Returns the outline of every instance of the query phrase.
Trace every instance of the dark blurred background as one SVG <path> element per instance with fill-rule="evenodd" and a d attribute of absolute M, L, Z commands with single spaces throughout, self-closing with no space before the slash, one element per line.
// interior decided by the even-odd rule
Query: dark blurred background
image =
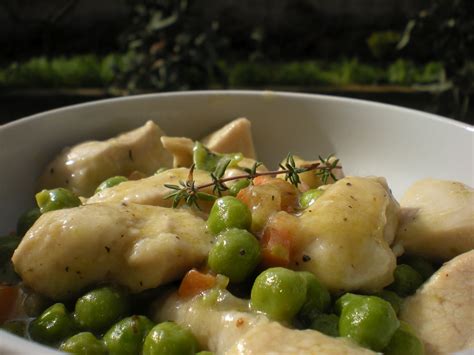
<path fill-rule="evenodd" d="M 474 0 L 219 0 L 0 0 L 0 123 L 45 110 L 75 103 L 122 95 L 152 92 L 205 89 L 265 89 L 320 93 L 352 97 L 390 103 L 436 113 L 471 123 L 474 116 Z"/>

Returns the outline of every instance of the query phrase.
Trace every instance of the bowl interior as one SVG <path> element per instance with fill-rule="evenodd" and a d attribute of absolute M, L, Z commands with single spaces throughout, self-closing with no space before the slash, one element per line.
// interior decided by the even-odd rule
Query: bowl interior
<path fill-rule="evenodd" d="M 0 164 L 3 168 L 0 177 L 0 233 L 4 234 L 14 229 L 19 214 L 34 204 L 35 180 L 47 162 L 65 146 L 91 139 L 102 139 L 139 126 L 148 120 L 154 120 L 170 135 L 187 136 L 199 138 L 237 117 L 247 117 L 252 121 L 254 138 L 259 158 L 270 167 L 275 166 L 289 152 L 310 159 L 334 153 L 341 159 L 346 175 L 372 175 L 385 176 L 395 195 L 399 198 L 404 190 L 417 179 L 431 177 L 458 180 L 473 186 L 473 130 L 470 126 L 429 114 L 387 105 L 355 100 L 324 96 L 265 92 L 191 92 L 189 93 L 149 95 L 108 100 L 79 105 L 35 115 L 0 127 Z M 8 343 L 20 340 L 2 333 L 0 337 Z"/>
<path fill-rule="evenodd" d="M 472 127 L 433 115 L 388 105 L 356 100 L 325 96 L 266 92 L 191 92 L 187 93 L 147 95 L 100 101 L 69 107 L 40 114 L 0 127 L 0 166 L 4 167 L 0 180 L 0 230 L 3 234 L 14 228 L 18 215 L 25 209 L 34 205 L 33 197 L 36 190 L 35 180 L 47 162 L 65 146 L 91 139 L 102 139 L 136 127 L 151 119 L 158 123 L 169 135 L 187 136 L 199 138 L 236 117 L 247 117 L 252 121 L 254 138 L 259 158 L 269 166 L 274 166 L 290 152 L 309 159 L 334 153 L 340 158 L 347 175 L 372 175 L 385 176 L 396 197 L 400 197 L 404 190 L 417 179 L 428 177 L 453 179 L 473 185 L 473 140 Z"/>

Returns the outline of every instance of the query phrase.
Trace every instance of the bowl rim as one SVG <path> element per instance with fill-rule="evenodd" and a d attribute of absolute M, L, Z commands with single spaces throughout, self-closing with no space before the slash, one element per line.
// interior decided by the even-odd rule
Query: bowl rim
<path fill-rule="evenodd" d="M 179 91 L 161 92 L 131 95 L 102 99 L 75 104 L 52 109 L 27 116 L 6 123 L 0 126 L 0 131 L 22 124 L 27 121 L 39 119 L 42 117 L 67 111 L 91 107 L 104 104 L 112 104 L 115 102 L 122 102 L 156 98 L 214 96 L 262 96 L 289 97 L 287 98 L 322 99 L 328 101 L 344 103 L 368 107 L 384 108 L 397 111 L 401 113 L 420 115 L 420 117 L 456 126 L 474 132 L 474 126 L 467 123 L 458 121 L 454 119 L 423 111 L 396 105 L 367 100 L 331 95 L 312 93 L 265 90 L 190 90 L 188 91 Z"/>

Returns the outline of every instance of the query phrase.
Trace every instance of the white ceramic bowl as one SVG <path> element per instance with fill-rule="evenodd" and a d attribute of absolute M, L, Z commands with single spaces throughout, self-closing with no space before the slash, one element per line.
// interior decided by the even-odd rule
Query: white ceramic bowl
<path fill-rule="evenodd" d="M 197 138 L 235 118 L 244 116 L 252 121 L 254 137 L 259 158 L 269 166 L 273 166 L 289 152 L 309 158 L 335 153 L 341 159 L 346 175 L 377 175 L 386 177 L 395 195 L 399 197 L 408 186 L 418 179 L 428 177 L 451 179 L 474 185 L 473 154 L 473 127 L 434 115 L 394 106 L 358 100 L 317 95 L 264 92 L 234 91 L 209 91 L 160 94 L 128 97 L 87 103 L 42 113 L 0 126 L 0 234 L 13 230 L 19 214 L 34 204 L 35 180 L 44 166 L 62 147 L 90 139 L 102 139 L 136 127 L 151 119 L 157 123 L 170 135 L 181 135 Z M 0 353 L 42 353 L 45 349 L 0 331 Z"/>

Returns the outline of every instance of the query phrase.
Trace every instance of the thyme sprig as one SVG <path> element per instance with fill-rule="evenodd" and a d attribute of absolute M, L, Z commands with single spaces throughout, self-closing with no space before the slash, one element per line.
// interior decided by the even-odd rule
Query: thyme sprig
<path fill-rule="evenodd" d="M 194 163 L 191 167 L 186 181 L 180 181 L 178 185 L 168 184 L 164 184 L 164 186 L 170 189 L 176 191 L 167 195 L 164 199 L 173 199 L 172 207 L 176 208 L 182 200 L 189 206 L 195 206 L 200 209 L 198 202 L 199 198 L 201 200 L 212 201 L 217 197 L 215 196 L 204 192 L 198 191 L 204 187 L 194 185 L 195 183 L 193 176 L 195 166 Z"/>
<path fill-rule="evenodd" d="M 331 160 L 332 154 L 325 159 L 319 156 L 320 161 L 315 163 L 303 166 L 297 167 L 293 155 L 289 154 L 284 163 L 279 165 L 281 170 L 258 172 L 258 167 L 263 164 L 260 162 L 255 162 L 251 168 L 244 169 L 245 173 L 225 178 L 224 177 L 225 172 L 231 162 L 231 158 L 222 159 L 217 165 L 216 169 L 210 175 L 212 182 L 199 185 L 196 185 L 193 175 L 195 167 L 194 163 L 191 167 L 186 181 L 180 181 L 179 185 L 165 184 L 164 186 L 174 191 L 164 197 L 167 199 L 173 199 L 173 208 L 177 207 L 182 201 L 189 206 L 195 206 L 201 210 L 197 200 L 213 201 L 228 189 L 226 182 L 235 180 L 246 179 L 253 181 L 256 177 L 263 176 L 275 176 L 281 174 L 285 174 L 284 179 L 290 182 L 296 187 L 301 183 L 300 174 L 309 171 L 316 170 L 316 175 L 320 176 L 323 183 L 326 185 L 330 176 L 335 182 L 337 179 L 332 170 L 342 168 L 338 165 L 339 159 Z M 209 187 L 213 187 L 213 194 L 211 194 L 199 191 Z"/>

